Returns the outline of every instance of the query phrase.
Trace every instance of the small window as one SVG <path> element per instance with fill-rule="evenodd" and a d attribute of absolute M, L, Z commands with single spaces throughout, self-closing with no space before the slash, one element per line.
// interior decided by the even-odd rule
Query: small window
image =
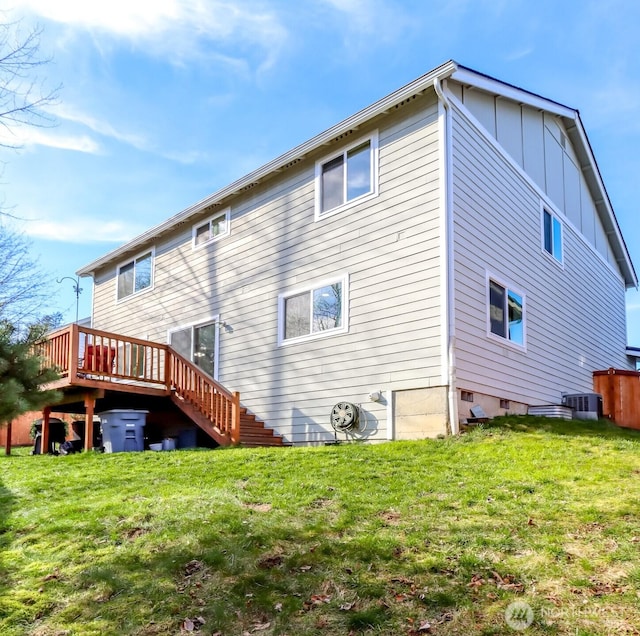
<path fill-rule="evenodd" d="M 500 399 L 500 408 L 503 409 L 508 410 L 510 407 L 510 401 L 506 399 Z"/>
<path fill-rule="evenodd" d="M 153 251 L 146 253 L 123 265 L 118 268 L 117 279 L 117 298 L 121 299 L 137 293 L 151 287 L 153 278 Z"/>
<path fill-rule="evenodd" d="M 193 226 L 193 244 L 194 248 L 213 242 L 229 234 L 230 230 L 230 209 L 221 212 L 205 221 Z"/>
<path fill-rule="evenodd" d="M 489 284 L 489 329 L 491 333 L 518 345 L 524 346 L 524 297 L 520 294 L 495 281 L 490 279 Z"/>
<path fill-rule="evenodd" d="M 545 251 L 556 259 L 561 264 L 563 260 L 563 253 L 562 224 L 558 217 L 547 210 L 543 208 L 543 220 L 542 224 L 543 238 L 543 247 Z"/>
<path fill-rule="evenodd" d="M 354 145 L 347 148 L 341 153 L 327 160 L 320 161 L 316 165 L 316 218 L 335 212 L 349 204 L 370 195 L 375 195 L 377 191 L 377 134 L 365 140 L 361 140 Z"/>
<path fill-rule="evenodd" d="M 305 289 L 301 289 L 280 295 L 279 300 L 279 344 L 286 343 L 303 339 L 319 337 L 345 332 L 347 328 L 346 308 L 348 303 L 347 296 L 347 276 L 340 278 L 326 281 Z"/>
<path fill-rule="evenodd" d="M 461 393 L 461 400 L 464 401 L 469 402 L 473 402 L 474 398 L 474 394 L 473 393 L 468 391 L 462 390 Z"/>

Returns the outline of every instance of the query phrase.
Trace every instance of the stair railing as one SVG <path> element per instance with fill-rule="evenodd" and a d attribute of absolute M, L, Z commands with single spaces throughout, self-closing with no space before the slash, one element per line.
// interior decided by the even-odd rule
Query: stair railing
<path fill-rule="evenodd" d="M 43 361 L 43 366 L 53 367 L 67 383 L 89 385 L 94 381 L 134 384 L 165 387 L 167 391 L 188 404 L 233 444 L 240 442 L 240 393 L 229 391 L 194 364 L 166 345 L 72 324 L 49 334 L 36 346 L 36 351 Z"/>
<path fill-rule="evenodd" d="M 167 372 L 168 384 L 177 397 L 189 404 L 205 418 L 234 444 L 239 443 L 240 439 L 240 397 L 238 392 L 233 393 L 229 391 L 194 364 L 167 345 L 167 360 L 168 368 Z"/>

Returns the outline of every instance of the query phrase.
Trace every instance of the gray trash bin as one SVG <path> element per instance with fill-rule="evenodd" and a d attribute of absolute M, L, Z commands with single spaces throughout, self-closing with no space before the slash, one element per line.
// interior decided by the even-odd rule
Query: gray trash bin
<path fill-rule="evenodd" d="M 185 429 L 181 430 L 178 434 L 177 444 L 177 448 L 182 449 L 193 448 L 197 447 L 197 431 L 194 427 L 190 429 Z"/>
<path fill-rule="evenodd" d="M 147 411 L 124 409 L 113 409 L 99 414 L 102 432 L 104 449 L 106 453 L 133 451 L 144 451 L 144 438 L 143 431 L 146 421 Z"/>

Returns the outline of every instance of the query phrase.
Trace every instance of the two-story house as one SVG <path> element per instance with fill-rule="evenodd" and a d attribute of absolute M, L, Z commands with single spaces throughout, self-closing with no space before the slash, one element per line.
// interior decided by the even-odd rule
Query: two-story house
<path fill-rule="evenodd" d="M 475 403 L 489 415 L 525 412 L 530 405 L 559 404 L 564 393 L 593 392 L 593 371 L 610 367 L 634 368 L 626 353 L 625 290 L 639 283 L 577 110 L 449 61 L 79 270 L 94 280 L 92 328 L 151 342 L 165 343 L 223 386 L 240 393 L 241 404 L 291 444 L 333 440 L 332 417 L 350 424 L 354 405 L 364 437 L 373 440 L 415 438 L 455 432 Z"/>

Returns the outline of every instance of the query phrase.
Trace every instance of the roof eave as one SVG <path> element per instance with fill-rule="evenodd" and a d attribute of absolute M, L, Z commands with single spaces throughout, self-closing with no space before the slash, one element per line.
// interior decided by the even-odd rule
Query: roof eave
<path fill-rule="evenodd" d="M 81 268 L 75 273 L 79 276 L 93 276 L 97 270 L 134 252 L 141 249 L 172 228 L 179 223 L 187 221 L 207 208 L 221 204 L 226 200 L 271 175 L 302 159 L 308 154 L 329 143 L 348 130 L 356 129 L 375 117 L 384 113 L 407 98 L 425 91 L 433 86 L 434 80 L 450 77 L 459 66 L 455 61 L 449 60 L 431 71 L 335 125 L 222 189 L 183 210 L 160 224 L 155 226 L 114 250 Z"/>
<path fill-rule="evenodd" d="M 549 99 L 527 90 L 491 77 L 458 64 L 457 70 L 451 75 L 451 79 L 484 91 L 490 92 L 537 109 L 547 111 L 562 117 L 573 117 L 576 110 L 570 107 Z"/>
<path fill-rule="evenodd" d="M 589 171 L 583 166 L 583 175 L 587 181 L 592 180 L 596 189 L 601 195 L 599 199 L 595 201 L 596 206 L 609 222 L 605 227 L 607 238 L 614 247 L 614 255 L 618 266 L 622 274 L 627 289 L 638 287 L 638 277 L 621 230 L 589 140 L 580 117 L 579 111 L 575 110 L 572 119 L 574 125 L 573 129 L 566 125 L 568 134 L 574 133 L 577 137 L 581 148 L 587 157 Z"/>

